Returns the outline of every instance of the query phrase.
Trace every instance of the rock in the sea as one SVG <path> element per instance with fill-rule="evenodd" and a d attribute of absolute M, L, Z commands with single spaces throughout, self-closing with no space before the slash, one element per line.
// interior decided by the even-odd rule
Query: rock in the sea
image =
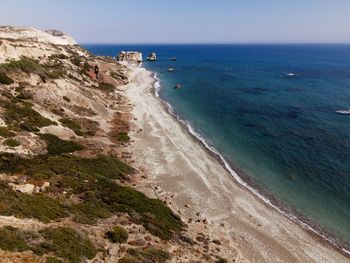
<path fill-rule="evenodd" d="M 120 52 L 119 52 L 116 58 L 117 58 L 117 61 L 137 62 L 142 62 L 142 52 L 138 51 L 122 51 Z"/>
<path fill-rule="evenodd" d="M 152 61 L 156 61 L 157 60 L 157 56 L 155 52 L 152 52 L 147 58 L 147 60 Z"/>

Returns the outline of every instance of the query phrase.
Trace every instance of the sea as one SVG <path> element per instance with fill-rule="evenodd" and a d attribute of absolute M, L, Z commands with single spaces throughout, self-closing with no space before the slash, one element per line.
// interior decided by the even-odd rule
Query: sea
<path fill-rule="evenodd" d="M 217 154 L 227 169 L 238 172 L 238 180 L 261 198 L 304 227 L 316 232 L 339 246 L 349 248 L 350 242 L 350 45 L 334 44 L 275 44 L 245 45 L 82 45 L 88 50 L 97 55 L 116 56 L 120 50 L 137 50 L 143 52 L 144 60 L 150 52 L 157 52 L 157 62 L 143 61 L 142 66 L 153 72 L 158 81 L 157 92 L 162 100 L 171 105 L 172 112 L 198 138 L 211 150 Z M 178 83 L 182 87 L 176 89 Z"/>

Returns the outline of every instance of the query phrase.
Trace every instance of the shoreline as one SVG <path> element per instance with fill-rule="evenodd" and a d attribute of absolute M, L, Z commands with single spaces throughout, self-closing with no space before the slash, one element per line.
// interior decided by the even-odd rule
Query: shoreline
<path fill-rule="evenodd" d="M 261 187 L 247 174 L 231 162 L 227 161 L 223 155 L 213 146 L 209 145 L 203 137 L 198 133 L 195 130 L 187 120 L 181 118 L 176 112 L 172 105 L 160 97 L 159 92 L 161 87 L 160 80 L 157 76 L 157 73 L 149 71 L 142 66 L 140 66 L 153 75 L 154 81 L 153 87 L 151 89 L 153 95 L 163 106 L 164 110 L 170 114 L 176 122 L 178 122 L 185 132 L 189 134 L 192 138 L 195 141 L 205 149 L 211 156 L 215 158 L 243 189 L 245 189 L 252 193 L 260 201 L 270 208 L 274 209 L 309 233 L 327 244 L 329 244 L 346 256 L 350 258 L 350 246 L 346 244 L 325 230 L 315 222 L 305 217 L 284 204 L 280 201 L 271 193 Z"/>
<path fill-rule="evenodd" d="M 153 96 L 153 99 L 158 101 L 164 112 L 175 122 L 181 127 L 182 132 L 187 133 L 184 137 L 188 136 L 193 141 L 190 143 L 195 143 L 205 151 L 205 154 L 211 156 L 219 166 L 225 170 L 226 174 L 230 175 L 229 181 L 230 180 L 235 183 L 235 187 L 227 189 L 234 195 L 235 188 L 238 187 L 245 192 L 245 196 L 248 194 L 252 196 L 256 201 L 250 201 L 254 204 L 258 202 L 264 206 L 262 214 L 278 213 L 279 217 L 282 216 L 284 221 L 288 219 L 288 221 L 306 233 L 311 240 L 315 241 L 315 239 L 325 248 L 330 248 L 347 257 L 349 256 L 348 251 L 343 249 L 323 235 L 318 232 L 306 223 L 299 219 L 293 214 L 289 214 L 260 193 L 259 189 L 255 189 L 241 178 L 242 175 L 238 172 L 236 172 L 236 166 L 233 170 L 230 164 L 225 159 L 215 148 L 208 145 L 203 138 L 200 137 L 186 121 L 180 119 L 176 114 L 170 104 L 160 98 L 158 92 L 160 85 L 155 74 L 150 72 L 143 68 L 138 68 L 139 71 L 144 71 L 145 75 L 149 75 L 152 80 L 149 87 L 147 88 L 150 95 Z M 228 178 L 220 178 L 220 176 L 224 177 L 225 175 L 215 174 L 218 180 L 226 179 Z M 133 67 L 128 66 L 131 71 L 136 71 L 138 70 Z M 167 184 L 167 178 L 162 178 Z M 224 196 L 224 198 L 231 198 L 228 196 Z M 287 222 L 282 222 L 283 228 L 285 223 Z M 234 215 L 235 210 L 231 208 L 233 212 Z M 255 217 L 259 218 L 260 214 Z M 290 217 L 294 215 L 294 219 Z M 280 246 L 275 245 L 280 249 Z M 307 254 L 304 250 L 304 255 Z M 153 179 L 159 179 L 157 177 Z M 207 210 L 211 210 L 208 207 Z M 266 210 L 272 210 L 270 211 L 264 211 Z M 258 235 L 262 233 L 257 233 Z"/>

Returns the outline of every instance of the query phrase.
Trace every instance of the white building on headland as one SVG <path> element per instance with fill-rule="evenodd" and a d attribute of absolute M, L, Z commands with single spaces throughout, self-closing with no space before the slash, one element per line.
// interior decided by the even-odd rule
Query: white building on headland
<path fill-rule="evenodd" d="M 134 62 L 138 62 L 138 63 L 143 61 L 142 56 L 142 52 L 136 51 L 122 51 L 118 53 L 117 57 L 117 61 L 123 61 Z"/>

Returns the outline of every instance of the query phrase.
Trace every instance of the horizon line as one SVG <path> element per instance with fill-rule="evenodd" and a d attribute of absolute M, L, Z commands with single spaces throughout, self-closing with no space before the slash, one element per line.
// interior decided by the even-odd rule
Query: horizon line
<path fill-rule="evenodd" d="M 148 42 L 144 43 L 140 42 L 119 42 L 121 43 L 116 42 L 114 43 L 110 42 L 106 43 L 100 42 L 88 42 L 84 43 L 82 42 L 78 42 L 79 45 L 350 45 L 350 42 L 226 42 L 201 42 L 203 43 L 197 42 L 191 42 L 185 43 L 187 42 L 180 43 L 182 42 L 174 43 L 166 43 L 158 42 L 152 43 Z"/>

